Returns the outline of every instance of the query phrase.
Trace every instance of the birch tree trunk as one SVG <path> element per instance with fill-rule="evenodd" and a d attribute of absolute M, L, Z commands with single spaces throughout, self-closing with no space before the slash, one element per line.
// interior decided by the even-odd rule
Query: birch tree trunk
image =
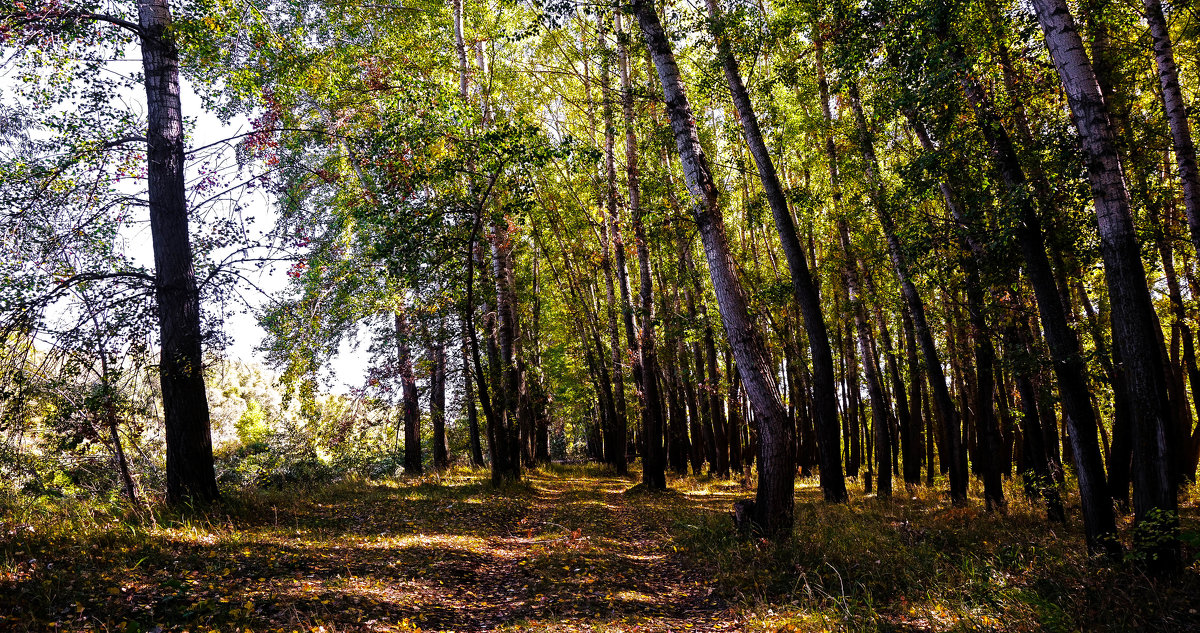
<path fill-rule="evenodd" d="M 794 483 L 787 412 L 781 401 L 768 356 L 749 314 L 748 301 L 732 256 L 718 202 L 718 191 L 699 141 L 697 128 L 674 55 L 651 0 L 634 0 L 633 6 L 658 73 L 688 188 L 695 200 L 693 216 L 703 243 L 712 282 L 729 342 L 735 356 L 746 392 L 758 418 L 761 446 L 755 520 L 767 535 L 781 538 L 790 534 L 793 525 Z"/>
<path fill-rule="evenodd" d="M 810 273 L 791 213 L 768 148 L 763 138 L 755 112 L 736 60 L 724 35 L 723 17 L 717 0 L 707 0 L 708 7 L 727 85 L 739 117 L 744 139 L 756 165 L 764 192 L 771 209 L 774 222 L 791 276 L 793 293 L 801 309 L 812 355 L 813 367 L 813 395 L 821 466 L 820 477 L 823 493 L 827 501 L 844 501 L 847 497 L 838 441 L 838 421 L 831 346 L 818 291 Z"/>
<path fill-rule="evenodd" d="M 1065 0 L 1033 0 L 1033 4 L 1075 120 L 1087 166 L 1099 228 L 1100 246 L 1113 313 L 1113 337 L 1121 352 L 1130 397 L 1134 405 L 1133 452 L 1134 511 L 1136 521 L 1154 536 L 1154 543 L 1144 548 L 1160 569 L 1174 568 L 1179 560 L 1177 497 L 1170 456 L 1171 420 L 1165 364 L 1162 354 L 1161 332 L 1148 289 L 1125 182 L 1103 96 Z"/>

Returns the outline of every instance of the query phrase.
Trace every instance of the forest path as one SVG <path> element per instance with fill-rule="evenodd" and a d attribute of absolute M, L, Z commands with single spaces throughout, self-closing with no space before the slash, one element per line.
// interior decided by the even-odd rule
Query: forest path
<path fill-rule="evenodd" d="M 627 493 L 634 480 L 609 474 L 594 466 L 554 466 L 527 473 L 526 482 L 497 491 L 474 475 L 402 481 L 392 485 L 338 484 L 305 494 L 294 491 L 264 493 L 232 502 L 201 520 L 178 520 L 169 525 L 96 534 L 92 538 L 29 544 L 36 562 L 0 574 L 0 630 L 245 631 L 631 631 L 726 630 L 736 628 L 734 617 L 706 582 L 706 574 L 674 549 L 670 530 L 728 507 L 728 494 Z"/>

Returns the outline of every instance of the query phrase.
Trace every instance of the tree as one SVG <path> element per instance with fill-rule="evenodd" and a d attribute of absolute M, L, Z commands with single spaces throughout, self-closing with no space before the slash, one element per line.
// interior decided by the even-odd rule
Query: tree
<path fill-rule="evenodd" d="M 746 296 L 733 261 L 718 200 L 718 192 L 698 137 L 696 125 L 672 50 L 653 5 L 647 0 L 637 0 L 632 5 L 646 40 L 650 55 L 657 69 L 688 189 L 696 200 L 692 213 L 703 242 L 710 274 L 728 339 L 734 354 L 746 393 L 758 417 L 760 434 L 759 477 L 755 513 L 755 519 L 765 532 L 777 538 L 789 535 L 793 522 L 794 478 L 790 449 L 790 433 L 786 410 L 783 406 L 760 338 L 750 318 Z"/>
<path fill-rule="evenodd" d="M 738 65 L 725 35 L 724 19 L 716 0 L 708 0 L 708 9 L 726 82 L 738 113 L 745 141 L 756 164 L 791 275 L 793 293 L 803 313 L 813 361 L 814 388 L 813 395 L 819 439 L 818 448 L 821 459 L 820 477 L 825 498 L 829 501 L 844 501 L 847 496 L 837 440 L 838 422 L 834 381 L 832 353 L 819 295 L 812 279 L 771 155 L 762 135 L 749 94 L 743 83 Z"/>
<path fill-rule="evenodd" d="M 114 147 L 133 142 L 146 143 L 144 162 L 154 266 L 153 281 L 159 333 L 160 359 L 159 368 L 167 449 L 167 500 L 172 503 L 206 503 L 219 498 L 214 472 L 207 400 L 204 387 L 200 299 L 190 238 L 185 165 L 185 132 L 180 96 L 180 59 L 167 0 L 138 0 L 136 22 L 123 17 L 52 4 L 16 4 L 15 11 L 3 17 L 32 43 L 51 49 L 60 43 L 72 48 L 76 42 L 118 46 L 122 39 L 93 33 L 93 29 L 116 26 L 132 34 L 141 51 L 143 71 L 141 82 L 146 98 L 146 124 L 145 133 L 110 141 Z M 41 175 L 47 187 L 61 174 L 62 170 Z"/>
<path fill-rule="evenodd" d="M 1099 227 L 1100 249 L 1105 264 L 1105 277 L 1113 307 L 1114 339 L 1122 355 L 1130 396 L 1134 404 L 1134 516 L 1151 535 L 1147 553 L 1159 568 L 1171 569 L 1178 564 L 1178 542 L 1174 537 L 1178 522 L 1175 480 L 1171 472 L 1170 430 L 1171 424 L 1160 329 L 1146 283 L 1122 167 L 1116 148 L 1105 102 L 1070 11 L 1062 0 L 1035 0 L 1034 5 L 1049 50 L 1071 107 L 1087 167 Z"/>

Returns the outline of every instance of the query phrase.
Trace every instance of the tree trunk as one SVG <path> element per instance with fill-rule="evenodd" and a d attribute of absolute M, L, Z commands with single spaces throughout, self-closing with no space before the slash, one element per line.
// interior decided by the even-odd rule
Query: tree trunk
<path fill-rule="evenodd" d="M 742 80 L 738 65 L 725 36 L 723 18 L 717 0 L 707 0 L 713 29 L 727 84 L 742 127 L 744 139 L 756 165 L 764 193 L 771 208 L 774 222 L 791 276 L 793 293 L 803 316 L 813 360 L 813 397 L 821 463 L 820 474 L 822 490 L 826 501 L 841 502 L 847 498 L 838 442 L 838 423 L 832 352 L 819 294 L 811 276 L 782 187 L 768 148 L 763 138 L 752 102 Z"/>
<path fill-rule="evenodd" d="M 704 461 L 703 426 L 696 391 L 696 386 L 691 367 L 690 352 L 682 336 L 677 339 L 677 352 L 681 373 L 681 378 L 688 415 L 690 437 L 689 460 L 691 464 L 693 475 L 697 476 L 701 474 Z"/>
<path fill-rule="evenodd" d="M 628 53 L 625 41 L 620 13 L 616 13 L 615 19 L 618 41 L 618 52 L 622 93 L 622 106 L 625 129 L 625 153 L 629 207 L 634 229 L 640 276 L 639 303 L 642 318 L 640 339 L 632 349 L 640 352 L 643 432 L 643 484 L 652 489 L 666 489 L 665 473 L 666 457 L 663 442 L 665 425 L 661 414 L 663 410 L 658 380 L 659 371 L 654 326 L 655 317 L 649 252 L 642 217 L 638 156 Z M 624 274 L 624 256 L 618 240 L 618 269 Z M 626 328 L 632 328 L 632 309 L 626 305 Z M 627 282 L 622 282 L 623 301 L 627 301 Z M 615 221 L 612 230 L 617 230 Z M 615 205 L 612 210 L 615 216 Z"/>
<path fill-rule="evenodd" d="M 139 0 L 138 6 L 147 106 L 147 179 L 151 236 L 155 267 L 155 293 L 160 331 L 160 377 L 164 414 L 168 503 L 206 503 L 219 498 L 213 463 L 209 413 L 203 371 L 199 292 L 195 277 L 189 234 L 184 169 L 184 134 L 180 100 L 179 57 L 171 28 L 172 17 L 167 0 Z"/>
<path fill-rule="evenodd" d="M 496 436 L 495 431 L 498 425 L 497 416 L 482 363 L 478 335 L 474 323 L 474 281 L 475 261 L 477 257 L 476 239 L 482 225 L 482 212 L 483 200 L 476 208 L 474 225 L 467 247 L 467 272 L 465 306 L 463 312 L 464 327 L 469 339 L 472 365 L 486 424 L 487 449 L 491 462 L 492 478 L 494 483 L 499 482 L 500 478 L 497 468 Z M 488 336 L 489 362 L 494 370 L 496 366 L 495 360 L 498 354 L 493 352 L 492 336 Z"/>
<path fill-rule="evenodd" d="M 755 520 L 766 534 L 781 538 L 790 534 L 793 523 L 794 491 L 794 471 L 791 461 L 789 432 L 787 418 L 764 346 L 749 314 L 748 300 L 737 271 L 727 239 L 718 200 L 718 192 L 699 141 L 696 126 L 675 59 L 653 3 L 648 0 L 635 0 L 633 5 L 659 76 L 688 187 L 696 202 L 693 210 L 694 218 L 704 246 L 712 282 L 730 345 L 733 351 L 746 392 L 758 418 L 761 446 Z"/>
<path fill-rule="evenodd" d="M 423 469 L 420 430 L 420 415 L 417 388 L 410 343 L 411 331 L 406 315 L 398 309 L 394 314 L 400 378 L 402 390 L 402 404 L 405 435 L 404 468 L 407 475 L 421 474 Z"/>

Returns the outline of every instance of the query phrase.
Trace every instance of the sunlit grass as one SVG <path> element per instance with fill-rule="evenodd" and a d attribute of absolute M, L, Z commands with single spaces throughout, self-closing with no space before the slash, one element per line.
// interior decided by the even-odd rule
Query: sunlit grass
<path fill-rule="evenodd" d="M 861 480 L 849 479 L 850 503 L 827 505 L 815 478 L 798 479 L 793 536 L 779 543 L 741 536 L 731 528 L 730 504 L 754 495 L 740 480 L 668 476 L 669 493 L 638 490 L 640 468 L 632 463 L 628 477 L 596 465 L 551 465 L 528 471 L 525 482 L 495 489 L 485 469 L 466 468 L 380 482 L 351 479 L 328 485 L 231 493 L 220 506 L 189 512 L 84 502 L 32 504 L 5 514 L 0 526 L 0 619 L 3 630 L 121 630 L 182 630 L 391 631 L 483 629 L 545 631 L 710 630 L 787 631 L 961 631 L 1190 630 L 1200 598 L 1197 564 L 1173 580 L 1151 580 L 1133 564 L 1090 559 L 1084 554 L 1077 496 L 1067 493 L 1068 523 L 1048 523 L 1039 502 L 1025 499 L 1018 481 L 1005 483 L 1009 505 L 1005 513 L 985 513 L 973 483 L 970 506 L 951 508 L 941 479 L 933 487 L 896 485 L 890 501 L 864 494 Z M 1184 531 L 1196 532 L 1195 486 L 1182 495 Z"/>

